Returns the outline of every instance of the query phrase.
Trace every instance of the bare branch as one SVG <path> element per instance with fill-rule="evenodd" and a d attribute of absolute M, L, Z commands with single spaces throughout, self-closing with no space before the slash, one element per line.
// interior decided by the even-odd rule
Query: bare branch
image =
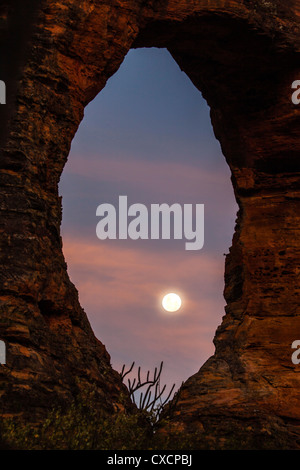
<path fill-rule="evenodd" d="M 150 378 L 150 372 L 148 369 L 146 376 L 146 380 L 143 381 L 141 377 L 141 366 L 138 367 L 137 375 L 138 376 L 131 381 L 128 377 L 128 381 L 127 379 L 129 393 L 132 399 L 134 404 L 136 404 L 135 392 L 145 387 L 147 387 L 145 391 L 141 392 L 139 399 L 139 409 L 147 411 L 154 412 L 156 420 L 164 407 L 169 401 L 176 384 L 172 386 L 166 398 L 162 401 L 162 397 L 166 389 L 166 384 L 160 389 L 160 382 L 163 366 L 163 361 L 162 361 L 159 368 L 155 367 L 153 377 L 153 379 Z M 135 363 L 134 361 L 126 373 L 124 364 L 120 375 L 124 382 L 124 378 L 133 370 Z"/>
<path fill-rule="evenodd" d="M 123 365 L 122 370 L 120 376 L 121 374 L 121 378 L 123 382 L 124 380 L 124 379 L 126 376 L 127 375 L 131 372 L 135 364 L 135 362 L 133 362 L 129 370 L 125 373 L 124 374 L 125 370 L 125 364 Z"/>

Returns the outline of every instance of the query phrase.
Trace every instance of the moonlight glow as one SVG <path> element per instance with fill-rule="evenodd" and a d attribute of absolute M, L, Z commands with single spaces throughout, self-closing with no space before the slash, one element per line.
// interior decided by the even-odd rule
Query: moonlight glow
<path fill-rule="evenodd" d="M 170 294 L 165 295 L 162 301 L 162 305 L 165 310 L 169 312 L 174 312 L 178 311 L 181 306 L 181 299 L 177 294 L 173 293 L 168 293 Z"/>

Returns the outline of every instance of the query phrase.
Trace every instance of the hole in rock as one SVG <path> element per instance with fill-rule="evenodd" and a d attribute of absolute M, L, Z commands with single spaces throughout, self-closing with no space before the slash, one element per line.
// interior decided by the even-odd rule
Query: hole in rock
<path fill-rule="evenodd" d="M 133 361 L 144 370 L 152 370 L 164 360 L 162 383 L 170 386 L 175 382 L 177 387 L 190 376 L 214 353 L 213 339 L 215 331 L 224 314 L 224 255 L 231 245 L 237 208 L 230 179 L 230 172 L 213 132 L 209 116 L 209 108 L 199 92 L 165 49 L 150 48 L 130 50 L 120 68 L 97 97 L 86 108 L 85 117 L 73 141 L 70 155 L 60 183 L 60 192 L 63 197 L 63 247 L 70 277 L 78 289 L 81 304 L 87 313 L 95 334 L 105 345 L 112 358 L 112 366 L 120 372 L 124 362 L 128 367 Z M 110 203 L 118 209 L 118 195 L 127 195 L 129 204 L 141 203 L 148 207 L 154 203 L 205 204 L 205 246 L 199 251 L 186 251 L 184 240 L 99 240 L 96 236 L 96 209 L 99 204 Z M 162 296 L 169 292 L 175 292 L 182 297 L 182 307 L 174 314 L 166 313 L 161 306 Z"/>

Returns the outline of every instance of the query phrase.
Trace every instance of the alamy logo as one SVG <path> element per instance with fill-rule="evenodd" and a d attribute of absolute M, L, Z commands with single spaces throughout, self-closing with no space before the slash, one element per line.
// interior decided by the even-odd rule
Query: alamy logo
<path fill-rule="evenodd" d="M 294 351 L 291 357 L 292 363 L 296 365 L 298 365 L 300 362 L 300 340 L 296 340 L 292 343 L 291 347 L 292 349 L 296 349 L 296 351 Z"/>
<path fill-rule="evenodd" d="M 6 364 L 6 345 L 4 341 L 0 340 L 0 364 Z"/>
<path fill-rule="evenodd" d="M 6 86 L 4 82 L 5 81 L 0 80 L 0 104 L 6 104 Z"/>
<path fill-rule="evenodd" d="M 293 104 L 298 105 L 300 104 L 300 80 L 295 80 L 292 84 L 292 89 L 293 89 L 297 90 L 293 92 L 292 95 L 291 99 Z"/>
<path fill-rule="evenodd" d="M 150 213 L 144 204 L 136 203 L 128 207 L 127 196 L 119 196 L 119 205 L 118 216 L 115 207 L 111 204 L 106 203 L 98 206 L 96 211 L 96 215 L 102 217 L 98 223 L 96 229 L 97 237 L 102 240 L 109 239 L 125 239 L 129 238 L 133 240 L 142 239 L 150 239 L 154 240 L 163 239 L 189 240 L 185 243 L 185 250 L 199 250 L 203 248 L 204 242 L 204 204 L 195 204 L 195 212 L 192 204 L 184 204 L 182 208 L 181 204 L 175 203 L 170 206 L 167 204 L 151 204 Z M 133 219 L 128 221 L 128 216 Z M 195 215 L 195 222 L 193 219 Z"/>

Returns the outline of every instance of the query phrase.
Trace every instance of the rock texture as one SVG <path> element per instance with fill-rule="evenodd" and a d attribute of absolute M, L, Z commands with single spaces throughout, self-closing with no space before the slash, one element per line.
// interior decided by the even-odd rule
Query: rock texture
<path fill-rule="evenodd" d="M 118 375 L 110 368 L 108 355 L 103 345 L 94 337 L 87 319 L 78 302 L 76 290 L 69 280 L 63 255 L 60 235 L 61 205 L 57 185 L 69 152 L 71 141 L 82 118 L 84 107 L 104 87 L 107 80 L 118 68 L 130 48 L 149 46 L 166 47 L 203 95 L 211 108 L 212 124 L 232 173 L 232 179 L 239 210 L 232 248 L 226 259 L 225 284 L 226 313 L 215 337 L 216 352 L 197 373 L 183 385 L 171 416 L 174 426 L 192 433 L 196 431 L 213 447 L 239 445 L 243 442 L 258 448 L 265 443 L 274 447 L 300 448 L 300 367 L 291 362 L 291 344 L 300 334 L 299 293 L 299 164 L 300 142 L 298 134 L 300 108 L 291 103 L 291 83 L 300 77 L 300 0 L 198 0 L 193 1 L 165 0 L 52 0 L 32 1 L 27 20 L 22 22 L 21 2 L 4 0 L 0 9 L 2 80 L 7 80 L 9 91 L 1 131 L 1 155 L 0 232 L 1 236 L 0 335 L 8 344 L 8 364 L 0 369 L 1 398 L 3 413 L 29 412 L 40 417 L 51 399 L 69 401 L 80 388 L 76 376 L 81 384 L 96 383 L 104 406 L 116 408 L 122 385 Z M 15 45 L 10 54 L 11 39 Z"/>

